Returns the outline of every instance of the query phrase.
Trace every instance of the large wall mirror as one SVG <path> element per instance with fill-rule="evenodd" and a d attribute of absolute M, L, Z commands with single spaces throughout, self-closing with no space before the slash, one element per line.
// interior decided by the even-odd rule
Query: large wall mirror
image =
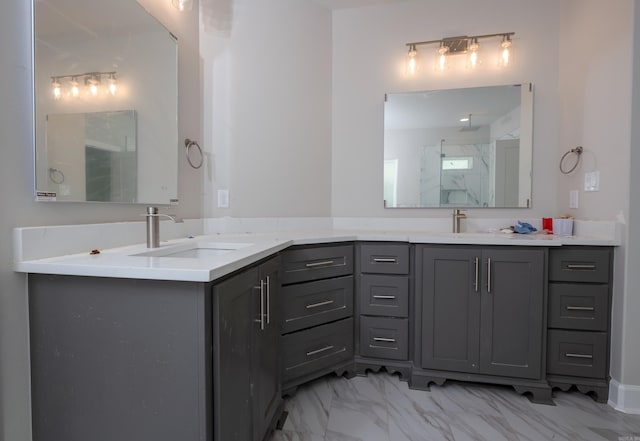
<path fill-rule="evenodd" d="M 531 207 L 531 193 L 533 108 L 532 84 L 521 84 L 419 92 L 386 94 L 384 110 L 384 202 L 386 208 L 483 207 Z"/>
<path fill-rule="evenodd" d="M 36 196 L 38 200 L 168 204 L 177 199 L 177 168 L 178 142 L 177 43 L 176 38 L 135 0 L 34 0 L 34 40 L 35 160 Z"/>

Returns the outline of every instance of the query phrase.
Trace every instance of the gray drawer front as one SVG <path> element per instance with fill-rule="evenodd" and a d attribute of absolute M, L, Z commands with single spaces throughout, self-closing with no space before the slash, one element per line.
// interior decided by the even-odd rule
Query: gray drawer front
<path fill-rule="evenodd" d="M 409 274 L 409 244 L 362 244 L 360 247 L 360 272 L 365 273 L 394 274 Z"/>
<path fill-rule="evenodd" d="M 286 250 L 283 254 L 282 265 L 282 284 L 286 284 L 310 281 L 353 274 L 353 245 L 344 245 Z"/>
<path fill-rule="evenodd" d="M 597 378 L 601 379 L 606 377 L 607 355 L 607 333 L 593 332 L 550 330 L 548 334 L 547 372 L 550 374 Z"/>
<path fill-rule="evenodd" d="M 285 286 L 281 290 L 282 333 L 287 333 L 353 316 L 353 276 L 347 276 L 338 278 L 293 285 Z"/>
<path fill-rule="evenodd" d="M 360 316 L 360 355 L 367 357 L 371 357 L 396 360 L 408 360 L 408 319 L 403 319 Z"/>
<path fill-rule="evenodd" d="M 283 358 L 283 383 L 298 377 L 336 365 L 353 357 L 353 319 L 349 318 L 340 321 L 289 334 L 282 337 Z"/>
<path fill-rule="evenodd" d="M 609 285 L 593 284 L 550 283 L 549 289 L 548 327 L 580 330 L 607 331 L 608 327 L 608 289 Z"/>
<path fill-rule="evenodd" d="M 359 294 L 360 314 L 397 317 L 408 317 L 409 293 L 409 280 L 408 276 L 378 275 L 360 275 Z"/>
<path fill-rule="evenodd" d="M 549 281 L 555 281 L 605 283 L 609 283 L 610 255 L 610 251 L 607 247 L 602 249 L 586 249 L 582 250 L 570 249 L 550 249 L 549 276 Z"/>

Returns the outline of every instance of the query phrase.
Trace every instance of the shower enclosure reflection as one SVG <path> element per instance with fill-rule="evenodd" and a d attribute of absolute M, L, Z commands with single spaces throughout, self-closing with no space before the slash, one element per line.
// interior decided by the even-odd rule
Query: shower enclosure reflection
<path fill-rule="evenodd" d="M 527 207 L 531 205 L 532 109 L 532 89 L 529 84 L 395 94 L 388 94 L 385 101 L 384 176 L 384 205 L 389 208 L 454 207 Z"/>

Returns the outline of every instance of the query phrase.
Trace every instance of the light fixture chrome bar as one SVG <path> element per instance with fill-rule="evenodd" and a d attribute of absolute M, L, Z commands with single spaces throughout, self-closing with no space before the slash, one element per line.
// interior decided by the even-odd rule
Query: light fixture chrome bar
<path fill-rule="evenodd" d="M 512 37 L 516 32 L 505 32 L 503 33 L 487 34 L 471 36 L 465 36 L 447 37 L 437 40 L 423 41 L 406 43 L 406 46 L 416 46 L 432 44 L 451 42 L 452 41 L 464 40 L 483 39 L 497 37 Z"/>

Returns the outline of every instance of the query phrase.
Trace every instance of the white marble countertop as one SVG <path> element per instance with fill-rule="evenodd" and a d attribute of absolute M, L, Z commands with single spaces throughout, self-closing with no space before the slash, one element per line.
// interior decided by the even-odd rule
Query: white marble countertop
<path fill-rule="evenodd" d="M 161 247 L 153 252 L 160 254 L 204 244 L 208 247 L 215 247 L 218 243 L 222 249 L 227 244 L 248 244 L 223 254 L 210 257 L 160 257 L 137 254 L 150 252 L 144 244 L 101 249 L 99 254 L 90 254 L 91 248 L 79 253 L 35 259 L 15 259 L 14 268 L 17 272 L 104 277 L 207 282 L 215 280 L 293 245 L 356 241 L 392 241 L 418 243 L 469 245 L 555 246 L 570 245 L 619 246 L 616 239 L 584 236 L 561 237 L 543 234 L 467 233 L 431 233 L 404 231 L 360 231 L 329 229 L 322 230 L 291 232 L 202 235 L 190 238 L 176 239 L 161 242 Z"/>

